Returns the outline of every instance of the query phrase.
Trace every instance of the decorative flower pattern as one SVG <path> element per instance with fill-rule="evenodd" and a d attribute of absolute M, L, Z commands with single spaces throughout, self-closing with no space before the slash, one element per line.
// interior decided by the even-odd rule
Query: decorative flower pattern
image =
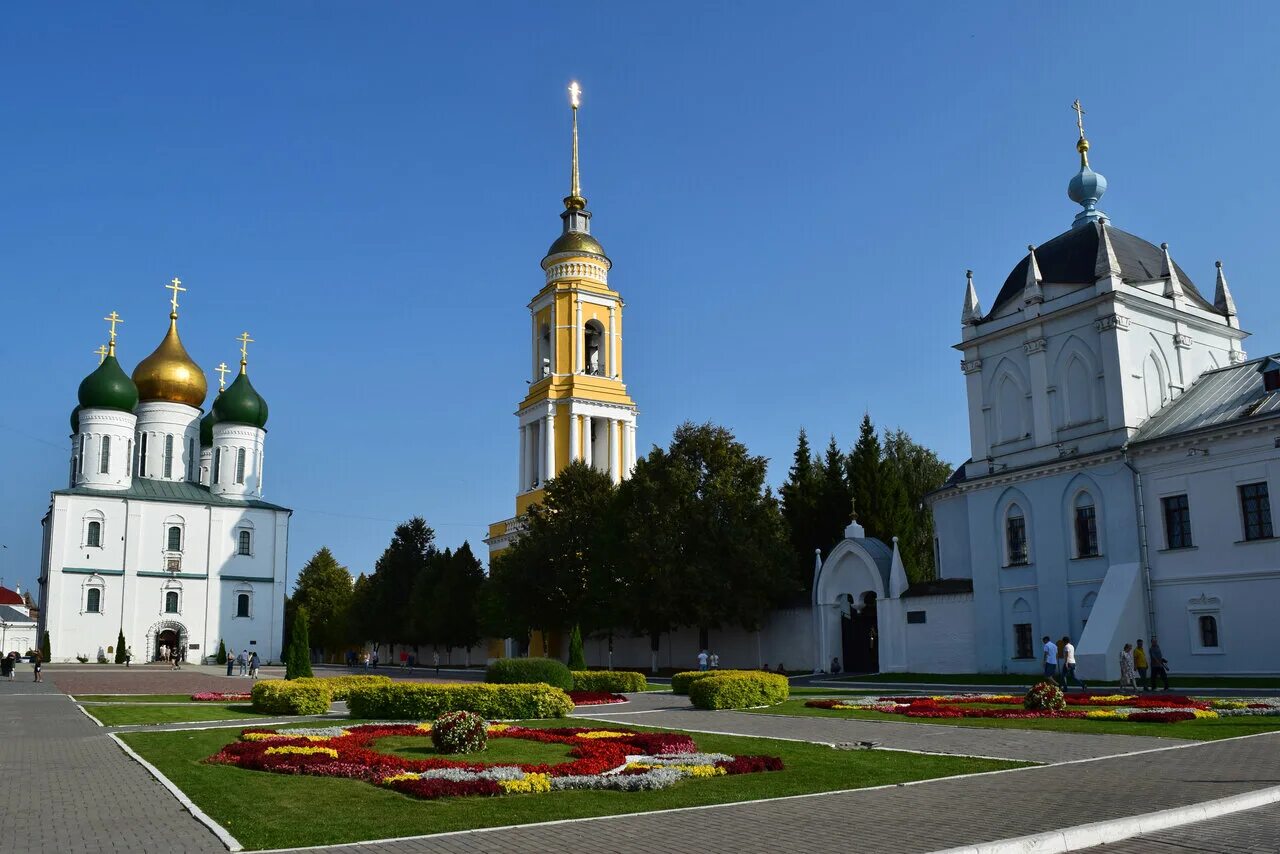
<path fill-rule="evenodd" d="M 1251 699 L 1231 698 L 1201 700 L 1178 695 L 1086 694 L 1064 694 L 1066 709 L 1005 709 L 998 706 L 1023 706 L 1024 697 L 1012 695 L 968 694 L 951 695 L 855 697 L 807 701 L 806 706 L 815 708 L 860 710 L 902 715 L 907 717 L 946 719 L 952 718 L 1033 719 L 1066 718 L 1164 723 L 1233 716 L 1280 716 L 1280 699 L 1268 698 Z"/>

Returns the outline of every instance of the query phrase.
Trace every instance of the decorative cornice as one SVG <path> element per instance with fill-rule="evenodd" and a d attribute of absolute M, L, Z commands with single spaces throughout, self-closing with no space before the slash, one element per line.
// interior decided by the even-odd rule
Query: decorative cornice
<path fill-rule="evenodd" d="M 223 581 L 262 583 L 274 583 L 275 579 L 271 577 L 258 577 L 230 575 L 219 575 L 219 579 Z"/>
<path fill-rule="evenodd" d="M 1024 342 L 1023 347 L 1024 351 L 1027 355 L 1031 355 L 1042 352 L 1046 349 L 1047 343 L 1046 338 L 1042 337 L 1041 338 L 1033 339 Z"/>
<path fill-rule="evenodd" d="M 1237 364 L 1247 361 L 1247 354 L 1241 350 L 1233 350 L 1229 352 L 1228 358 L 1230 363 Z"/>
<path fill-rule="evenodd" d="M 184 579 L 193 580 L 203 580 L 208 578 L 207 574 L 197 573 L 171 572 L 164 571 L 138 571 L 134 574 L 139 577 Z"/>
<path fill-rule="evenodd" d="M 1192 339 L 1190 335 L 1178 333 L 1174 335 L 1174 343 L 1176 348 L 1181 349 L 1190 349 L 1192 346 Z"/>
<path fill-rule="evenodd" d="M 962 359 L 960 363 L 962 372 L 967 375 L 981 371 L 983 363 L 981 359 L 964 360 Z"/>
<path fill-rule="evenodd" d="M 1122 459 L 1122 454 L 1117 450 L 1097 452 L 1087 456 L 1056 459 L 1051 462 L 1032 465 L 1021 469 L 1004 471 L 957 483 L 946 489 L 955 489 L 958 494 L 1044 477 L 1099 465 Z M 943 491 L 939 490 L 934 497 Z"/>
<path fill-rule="evenodd" d="M 82 568 L 72 567 L 63 567 L 61 571 L 65 574 L 100 575 L 101 576 L 124 576 L 124 570 Z"/>
<path fill-rule="evenodd" d="M 546 269 L 546 280 L 548 284 L 554 281 L 565 279 L 585 279 L 598 282 L 602 284 L 607 284 L 608 269 L 603 265 L 584 261 L 576 260 L 574 261 L 565 261 L 553 264 Z"/>
<path fill-rule="evenodd" d="M 1131 325 L 1131 319 L 1126 315 L 1116 313 L 1095 320 L 1094 325 L 1096 330 L 1100 332 L 1115 329 L 1122 331 L 1126 331 L 1130 329 Z"/>

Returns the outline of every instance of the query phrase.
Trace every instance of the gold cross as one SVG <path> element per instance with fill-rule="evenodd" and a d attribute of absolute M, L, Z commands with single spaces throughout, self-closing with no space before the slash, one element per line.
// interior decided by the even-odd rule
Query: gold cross
<path fill-rule="evenodd" d="M 230 370 L 225 362 L 221 362 L 215 370 L 220 376 L 220 387 L 219 392 L 225 390 L 226 383 L 225 382 L 225 376 Z"/>
<path fill-rule="evenodd" d="M 179 278 L 175 277 L 170 284 L 166 285 L 166 289 L 170 289 L 173 293 L 171 299 L 171 312 L 176 317 L 178 306 L 178 294 L 187 290 L 181 286 L 181 282 Z"/>
<path fill-rule="evenodd" d="M 577 82 L 574 80 L 568 88 L 571 95 L 571 107 L 576 111 L 580 105 L 580 96 L 582 92 L 581 88 Z"/>
<path fill-rule="evenodd" d="M 109 352 L 106 345 L 101 345 L 94 351 L 99 357 L 99 362 L 100 366 L 104 361 Z"/>
<path fill-rule="evenodd" d="M 243 368 L 247 361 L 247 347 L 248 343 L 253 343 L 254 339 L 250 338 L 249 334 L 246 330 L 238 339 L 241 343 L 241 362 Z"/>
<path fill-rule="evenodd" d="M 114 344 L 117 334 L 115 326 L 118 324 L 123 323 L 117 312 L 113 310 L 109 315 L 103 318 L 103 320 L 109 322 L 110 326 L 109 332 L 110 338 L 110 342 Z"/>
<path fill-rule="evenodd" d="M 1073 103 L 1072 108 L 1077 114 L 1077 124 L 1081 139 L 1085 139 L 1085 134 L 1083 126 L 1083 120 L 1082 118 L 1085 112 L 1082 108 L 1080 101 L 1077 99 Z"/>

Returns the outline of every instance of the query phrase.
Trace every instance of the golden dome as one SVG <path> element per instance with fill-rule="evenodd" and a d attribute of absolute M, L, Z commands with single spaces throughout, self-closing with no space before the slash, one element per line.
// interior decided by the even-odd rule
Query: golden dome
<path fill-rule="evenodd" d="M 154 352 L 139 363 L 133 373 L 132 379 L 138 390 L 140 401 L 166 401 L 184 404 L 197 408 L 201 408 L 207 393 L 207 381 L 203 372 L 187 353 L 179 338 L 175 314 L 171 314 L 169 329 L 165 337 Z"/>

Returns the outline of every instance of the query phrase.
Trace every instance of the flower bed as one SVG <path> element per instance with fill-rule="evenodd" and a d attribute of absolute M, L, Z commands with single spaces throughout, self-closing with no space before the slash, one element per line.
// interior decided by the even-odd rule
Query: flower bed
<path fill-rule="evenodd" d="M 191 700 L 196 701 L 223 702 L 246 702 L 251 700 L 251 694 L 247 693 L 231 692 L 199 692 L 191 695 Z"/>
<path fill-rule="evenodd" d="M 909 717 L 945 719 L 965 718 L 1012 719 L 1017 720 L 1066 718 L 1164 723 L 1231 716 L 1280 716 L 1280 699 L 1224 699 L 1200 700 L 1178 695 L 1147 696 L 1120 694 L 1066 694 L 1066 709 L 999 708 L 999 706 L 1023 706 L 1024 697 L 1012 695 L 964 694 L 960 695 L 856 697 L 807 701 L 806 706 L 814 708 L 872 711 Z"/>
<path fill-rule="evenodd" d="M 624 696 L 606 691 L 569 691 L 568 694 L 575 706 L 581 706 L 611 704 L 628 702 Z"/>
<path fill-rule="evenodd" d="M 665 788 L 686 779 L 782 770 L 782 760 L 768 756 L 738 756 L 699 753 L 693 739 L 682 733 L 639 733 L 622 729 L 561 728 L 545 729 L 490 724 L 488 738 L 512 738 L 569 746 L 570 761 L 558 763 L 486 763 L 482 761 L 442 758 L 411 759 L 372 750 L 373 743 L 386 737 L 430 737 L 431 724 L 371 724 L 358 726 L 286 730 L 244 729 L 239 739 L 205 761 L 263 771 L 356 779 L 388 787 L 418 798 L 482 795 L 536 794 L 575 789 L 634 791 Z"/>

